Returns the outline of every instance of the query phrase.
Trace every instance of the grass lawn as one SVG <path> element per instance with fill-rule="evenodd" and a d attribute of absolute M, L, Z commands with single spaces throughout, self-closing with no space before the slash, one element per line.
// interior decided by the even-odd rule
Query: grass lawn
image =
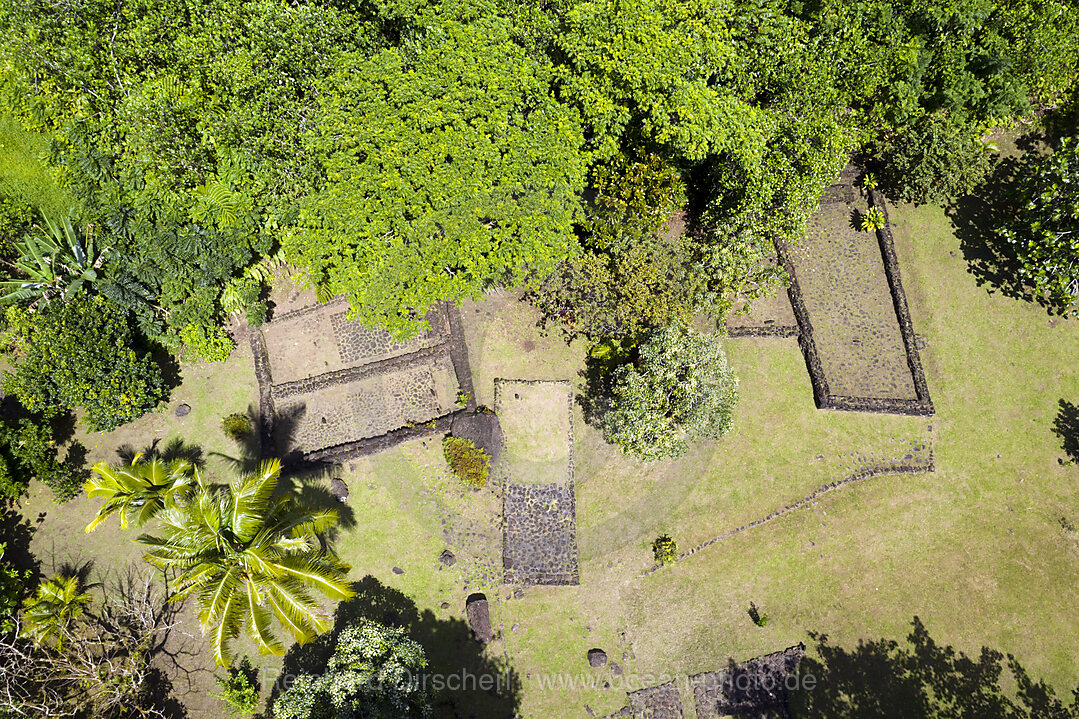
<path fill-rule="evenodd" d="M 921 418 L 818 411 L 803 359 L 794 339 L 730 339 L 725 346 L 742 385 L 734 430 L 723 441 L 696 444 L 682 459 L 648 465 L 620 454 L 574 409 L 580 587 L 527 588 L 520 597 L 500 582 L 500 504 L 492 489 L 468 492 L 447 471 L 438 437 L 415 441 L 334 470 L 350 485 L 351 526 L 343 529 L 337 545 L 358 580 L 368 575 L 408 598 L 436 626 L 458 626 L 469 592 L 486 592 L 498 638 L 486 652 L 511 664 L 521 678 L 520 714 L 536 718 L 582 716 L 585 703 L 600 716 L 624 706 L 626 689 L 710 669 L 806 641 L 810 631 L 828 634 L 833 645 L 854 646 L 860 638 L 903 640 L 918 615 L 935 641 L 975 654 L 983 645 L 1013 654 L 1028 671 L 1067 695 L 1079 671 L 1079 544 L 1060 527 L 1061 516 L 1079 520 L 1079 468 L 1061 466 L 1060 440 L 1050 431 L 1059 399 L 1079 399 L 1079 322 L 1050 318 L 1037 306 L 990 294 L 971 278 L 948 219 L 940 208 L 898 206 L 891 210 L 900 264 L 916 331 L 928 341 L 921 354 L 937 416 Z M 539 332 L 536 312 L 513 296 L 496 295 L 462 307 L 478 403 L 493 405 L 494 378 L 568 380 L 580 388 L 585 346 Z M 220 418 L 258 400 L 247 344 L 243 342 L 226 365 L 187 368 L 168 409 L 107 435 L 84 436 L 93 459 L 110 457 L 116 446 L 179 437 L 210 452 L 235 453 L 236 447 L 219 431 Z M 825 494 L 817 503 L 730 538 L 652 574 L 651 541 L 668 532 L 684 550 L 776 510 L 874 460 L 900 459 L 915 444 L 928 442 L 934 450 L 936 473 L 877 477 Z M 25 505 L 28 516 L 46 512 L 33 544 L 42 557 L 76 555 L 113 567 L 136 561 L 137 553 L 113 525 L 86 537 L 80 530 L 94 510 L 85 499 L 54 507 L 38 489 Z M 589 648 L 602 647 L 625 674 L 589 669 L 585 656 Z M 186 698 L 195 717 L 219 715 L 215 700 Z M 766 627 L 754 626 L 747 613 L 751 600 L 771 618 Z M 447 546 L 458 555 L 458 564 L 445 569 L 437 558 Z M 181 401 L 191 404 L 192 414 L 178 420 L 171 410 Z M 571 679 L 591 686 L 563 686 Z"/>

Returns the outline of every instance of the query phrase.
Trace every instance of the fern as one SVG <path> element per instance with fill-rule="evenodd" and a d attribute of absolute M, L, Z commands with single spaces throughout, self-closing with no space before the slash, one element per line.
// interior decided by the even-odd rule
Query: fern
<path fill-rule="evenodd" d="M 215 179 L 198 187 L 195 191 L 198 202 L 195 212 L 195 219 L 205 221 L 210 218 L 221 228 L 232 226 L 238 222 L 242 197 L 239 193 L 232 190 L 230 186 L 219 179 Z"/>

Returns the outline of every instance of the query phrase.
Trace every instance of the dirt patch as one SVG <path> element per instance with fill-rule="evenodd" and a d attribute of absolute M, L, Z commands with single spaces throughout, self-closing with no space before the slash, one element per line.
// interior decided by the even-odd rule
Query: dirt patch
<path fill-rule="evenodd" d="M 572 456 L 571 392 L 567 382 L 526 382 L 500 379 L 496 383 L 496 409 L 504 436 L 504 450 L 501 462 L 501 473 L 518 483 L 547 482 L 557 479 L 565 480 L 570 476 Z"/>

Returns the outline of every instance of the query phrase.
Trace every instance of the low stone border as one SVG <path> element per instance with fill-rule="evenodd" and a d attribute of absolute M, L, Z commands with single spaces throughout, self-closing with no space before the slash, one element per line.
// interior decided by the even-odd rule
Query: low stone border
<path fill-rule="evenodd" d="M 773 326 L 747 327 L 727 328 L 727 336 L 731 338 L 744 338 L 748 337 L 757 338 L 780 338 L 797 337 L 799 334 L 799 326 L 775 325 Z"/>
<path fill-rule="evenodd" d="M 928 456 L 925 462 L 915 462 L 911 460 L 894 460 L 872 464 L 840 480 L 826 484 L 805 497 L 763 517 L 719 535 L 679 554 L 674 561 L 686 559 L 704 549 L 748 530 L 770 522 L 788 513 L 806 506 L 825 494 L 845 486 L 871 478 L 886 475 L 918 474 L 935 472 L 935 468 L 932 444 L 927 441 Z M 650 575 L 663 568 L 662 564 L 656 564 L 643 573 Z"/>
<path fill-rule="evenodd" d="M 262 457 L 274 457 L 279 453 L 274 438 L 274 397 L 283 398 L 390 372 L 424 361 L 449 355 L 460 390 L 467 395 L 464 407 L 421 424 L 398 428 L 377 436 L 344 443 L 304 453 L 299 460 L 306 463 L 341 463 L 351 459 L 376 453 L 410 440 L 448 432 L 453 419 L 476 409 L 476 401 L 462 325 L 455 306 L 441 302 L 433 309 L 444 318 L 449 330 L 448 337 L 439 326 L 440 343 L 414 352 L 366 364 L 274 386 L 263 333 L 257 328 L 251 328 L 250 341 L 260 397 L 259 416 L 259 432 Z M 275 321 L 294 319 L 345 302 L 343 298 L 336 298 L 329 303 L 312 305 L 278 316 Z"/>
<path fill-rule="evenodd" d="M 899 324 L 916 393 L 916 399 L 853 397 L 831 394 L 814 339 L 811 321 L 786 244 L 780 240 L 776 242 L 777 254 L 790 278 L 788 293 L 800 330 L 798 338 L 805 357 L 818 408 L 824 409 L 888 413 L 915 416 L 932 416 L 934 411 L 917 348 L 910 315 L 902 285 L 886 208 L 872 189 L 869 196 L 870 205 L 881 208 L 886 220 L 884 229 L 876 233 L 896 317 Z"/>

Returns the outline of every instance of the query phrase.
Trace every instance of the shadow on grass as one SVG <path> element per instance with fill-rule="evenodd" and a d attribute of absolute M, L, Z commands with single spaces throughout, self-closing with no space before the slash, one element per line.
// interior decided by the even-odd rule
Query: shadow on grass
<path fill-rule="evenodd" d="M 1062 449 L 1068 457 L 1068 461 L 1075 463 L 1079 461 L 1079 406 L 1060 398 L 1058 405 L 1058 414 L 1054 420 L 1052 430 L 1060 439 L 1062 443 Z"/>
<path fill-rule="evenodd" d="M 308 645 L 293 647 L 285 657 L 282 672 L 271 691 L 270 704 L 291 685 L 292 678 L 301 673 L 321 674 L 325 670 L 341 631 L 356 620 L 365 619 L 405 629 L 410 637 L 423 647 L 427 658 L 428 686 L 446 685 L 431 693 L 435 719 L 478 717 L 485 719 L 509 719 L 515 716 L 519 706 L 519 681 L 515 671 L 501 659 L 485 655 L 481 644 L 474 639 L 467 623 L 459 619 L 438 619 L 431 610 L 419 611 L 412 600 L 397 590 L 383 585 L 374 576 L 367 576 L 353 585 L 357 597 L 338 605 L 332 630 Z M 486 691 L 479 688 L 481 682 L 491 682 L 499 688 Z"/>
<path fill-rule="evenodd" d="M 1022 264 L 1011 245 L 997 233 L 998 229 L 1014 221 L 1017 210 L 1015 195 L 1016 179 L 1026 163 L 1042 152 L 1043 136 L 1028 135 L 1018 139 L 1016 145 L 1025 152 L 1021 157 L 1004 157 L 996 165 L 987 180 L 972 194 L 959 198 L 946 212 L 960 241 L 960 248 L 978 285 L 999 291 L 1007 297 L 1040 304 L 1049 314 L 1061 314 L 1068 308 L 1050 301 L 1034 292 L 1021 278 L 1019 272 Z"/>
<path fill-rule="evenodd" d="M 178 460 L 184 460 L 201 469 L 205 463 L 203 451 L 199 446 L 188 443 L 179 438 L 175 438 L 162 446 L 160 439 L 154 439 L 152 443 L 140 450 L 129 444 L 120 445 L 115 451 L 125 464 L 129 464 L 134 460 L 135 456 L 140 454 L 149 459 L 157 459 L 167 462 Z"/>
<path fill-rule="evenodd" d="M 816 657 L 806 656 L 799 668 L 799 689 L 791 695 L 792 716 L 825 719 L 873 717 L 883 719 L 935 719 L 941 717 L 972 719 L 1004 718 L 1017 719 L 1073 719 L 1079 715 L 1079 704 L 1062 702 L 1045 682 L 1032 680 L 1014 657 L 983 647 L 979 656 L 970 657 L 949 646 L 941 646 L 933 640 L 919 618 L 915 617 L 905 644 L 890 640 L 861 641 L 853 650 L 833 646 L 826 635 L 810 633 L 816 642 Z M 809 675 L 815 680 L 810 689 Z"/>
<path fill-rule="evenodd" d="M 41 562 L 31 551 L 31 543 L 38 524 L 43 523 L 45 516 L 44 512 L 39 514 L 34 525 L 13 506 L 5 506 L 0 514 L 0 542 L 5 544 L 3 563 L 21 572 L 30 571 L 34 577 L 41 577 Z M 26 587 L 27 592 L 34 587 Z"/>

